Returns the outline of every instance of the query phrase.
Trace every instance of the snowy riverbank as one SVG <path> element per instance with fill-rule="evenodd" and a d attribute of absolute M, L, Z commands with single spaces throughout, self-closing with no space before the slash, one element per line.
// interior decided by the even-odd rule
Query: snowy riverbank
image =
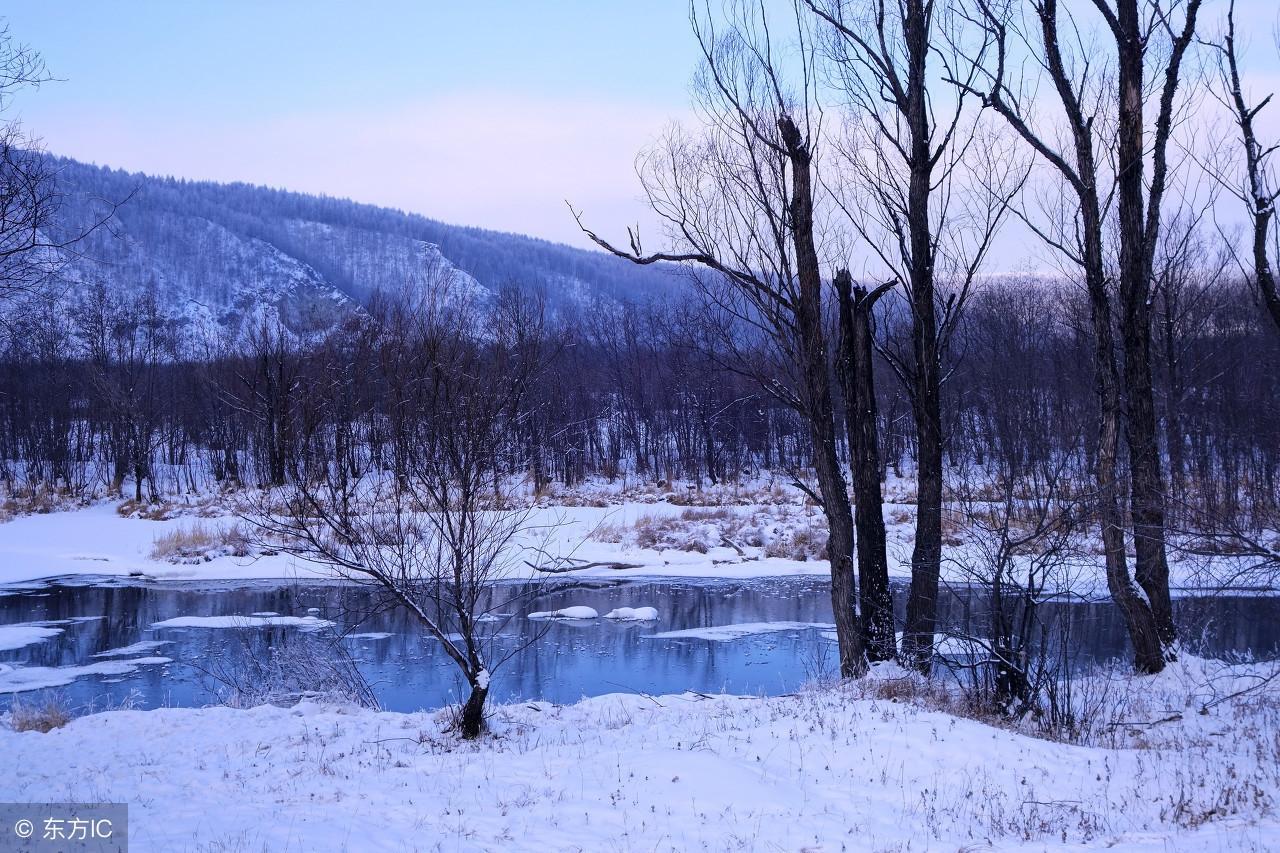
<path fill-rule="evenodd" d="M 530 510 L 525 544 L 537 549 L 538 559 L 567 558 L 592 567 L 569 573 L 578 576 L 704 578 L 746 578 L 828 574 L 827 561 L 816 558 L 825 535 L 817 508 L 791 503 L 744 503 L 692 507 L 659 500 L 627 500 L 605 506 L 541 505 Z M 17 517 L 0 524 L 0 589 L 56 576 L 135 576 L 157 580 L 233 580 L 282 579 L 313 581 L 331 577 L 324 568 L 277 553 L 236 556 L 215 547 L 196 559 L 168 559 L 157 556 L 157 542 L 198 529 L 208 532 L 248 526 L 234 515 L 186 511 L 178 504 L 165 520 L 122 516 L 113 501 L 82 508 Z M 1171 583 L 1175 594 L 1208 591 L 1270 591 L 1271 577 L 1253 577 L 1243 557 L 1188 558 L 1171 553 Z M 1106 598 L 1102 557 L 1085 543 L 1076 558 L 1059 569 L 1048 586 L 1088 597 Z M 915 507 L 905 503 L 886 505 L 890 573 L 893 578 L 909 579 Z M 966 582 L 965 557 L 980 553 L 974 544 L 955 539 L 945 550 L 944 575 L 950 583 Z M 519 558 L 511 560 L 510 580 L 539 576 Z M 722 535 L 732 528 L 737 542 Z"/>
<path fill-rule="evenodd" d="M 117 711 L 85 717 L 46 734 L 0 729 L 0 749 L 10 769 L 0 778 L 0 800 L 130 802 L 131 850 L 154 850 L 912 850 L 1061 849 L 1262 851 L 1280 848 L 1280 826 L 1272 811 L 1280 795 L 1280 704 L 1273 689 L 1224 698 L 1256 684 L 1260 670 L 1189 661 L 1136 688 L 1125 678 L 1079 687 L 1099 700 L 1091 746 L 1061 744 L 923 707 L 924 700 L 884 677 L 863 686 L 819 689 L 777 698 L 609 695 L 566 706 L 524 703 L 495 710 L 490 736 L 464 744 L 445 730 L 445 715 L 384 713 L 304 704 L 291 708 Z"/>

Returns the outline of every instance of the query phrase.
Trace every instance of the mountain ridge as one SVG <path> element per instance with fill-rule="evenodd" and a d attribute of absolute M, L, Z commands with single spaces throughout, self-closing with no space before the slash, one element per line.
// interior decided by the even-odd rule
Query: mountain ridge
<path fill-rule="evenodd" d="M 300 336 L 325 330 L 380 292 L 442 284 L 488 297 L 509 286 L 542 292 L 551 311 L 571 311 L 589 306 L 672 295 L 685 285 L 674 267 L 639 267 L 604 253 L 572 247 L 536 237 L 444 223 L 419 214 L 333 197 L 237 182 L 224 183 L 147 175 L 51 155 L 62 199 L 57 228 L 69 236 L 98 221 L 117 204 L 108 223 L 91 231 L 62 262 L 58 275 L 72 301 L 92 287 L 104 287 L 120 298 L 152 293 L 166 316 L 206 336 L 241 335 L 249 323 L 272 319 Z"/>

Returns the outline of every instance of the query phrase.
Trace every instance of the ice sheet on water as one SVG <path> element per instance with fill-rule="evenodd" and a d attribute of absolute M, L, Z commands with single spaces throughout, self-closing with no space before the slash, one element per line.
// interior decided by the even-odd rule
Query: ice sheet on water
<path fill-rule="evenodd" d="M 699 639 L 713 641 L 729 641 L 760 634 L 810 629 L 833 629 L 833 625 L 829 623 L 819 623 L 779 621 L 773 622 L 741 623 L 726 625 L 661 632 L 646 636 L 651 639 Z"/>
<path fill-rule="evenodd" d="M 68 685 L 80 678 L 93 675 L 126 675 L 136 671 L 139 666 L 171 663 L 171 658 L 158 656 L 118 660 L 113 660 L 75 666 L 53 667 L 32 666 L 26 667 L 14 667 L 0 671 L 0 693 L 16 693 Z"/>
<path fill-rule="evenodd" d="M 559 610 L 529 613 L 527 619 L 595 619 L 600 616 L 595 609 L 587 606 L 570 606 Z"/>
<path fill-rule="evenodd" d="M 300 617 L 292 616 L 249 616 L 232 615 L 228 616 L 184 616 L 153 623 L 151 628 L 207 628 L 212 629 L 235 628 L 251 628 L 275 626 L 296 627 L 305 630 L 318 630 L 334 626 L 334 622 L 313 616 Z"/>
<path fill-rule="evenodd" d="M 0 626 L 0 651 L 14 650 L 45 641 L 62 633 L 62 629 L 27 623 Z"/>
<path fill-rule="evenodd" d="M 172 643 L 167 640 L 150 640 L 148 641 L 140 641 L 127 646 L 106 650 L 92 656 L 96 658 L 130 657 L 136 655 L 143 655 Z"/>

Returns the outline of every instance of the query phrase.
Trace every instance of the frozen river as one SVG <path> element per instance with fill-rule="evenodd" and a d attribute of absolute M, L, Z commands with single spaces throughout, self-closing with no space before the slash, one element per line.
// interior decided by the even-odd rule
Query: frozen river
<path fill-rule="evenodd" d="M 386 607 L 369 588 L 339 584 L 290 584 L 266 581 L 225 583 L 148 583 L 118 579 L 78 578 L 0 590 L 0 707 L 16 695 L 36 700 L 44 690 L 56 690 L 77 710 L 101 709 L 129 701 L 137 707 L 200 706 L 219 702 L 254 667 L 300 652 L 329 655 L 359 671 L 384 709 L 405 711 L 438 707 L 458 699 L 460 680 L 438 642 L 423 633 L 404 609 Z M 828 585 L 819 578 L 790 577 L 734 581 L 563 580 L 535 587 L 510 583 L 494 587 L 488 608 L 501 616 L 485 625 L 493 660 L 508 657 L 494 676 L 494 700 L 532 699 L 571 703 L 582 697 L 615 692 L 781 694 L 834 672 Z M 1222 597 L 1178 599 L 1179 618 L 1194 649 L 1213 656 L 1275 656 L 1280 649 L 1280 598 Z M 1074 667 L 1126 656 L 1126 637 L 1113 606 L 1102 602 L 1052 605 L 1045 612 L 1052 626 L 1045 636 L 1050 649 L 1066 649 Z M 526 613 L 583 605 L 604 614 L 616 608 L 655 607 L 658 621 L 626 622 L 598 619 L 549 622 L 527 618 Z M 983 596 L 961 588 L 944 601 L 943 621 L 969 635 L 982 636 Z M 897 588 L 899 618 L 906 589 Z"/>

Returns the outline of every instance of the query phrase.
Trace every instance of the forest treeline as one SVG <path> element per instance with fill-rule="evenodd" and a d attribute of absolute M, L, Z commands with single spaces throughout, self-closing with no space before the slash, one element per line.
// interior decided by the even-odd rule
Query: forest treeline
<path fill-rule="evenodd" d="M 153 296 L 121 297 L 100 286 L 69 313 L 56 301 L 34 302 L 10 321 L 0 372 L 0 479 L 12 496 L 128 496 L 150 501 L 220 489 L 283 484 L 289 475 L 333 460 L 333 440 L 345 435 L 349 454 L 367 454 L 388 472 L 396 470 L 394 352 L 406 345 L 393 322 L 394 300 L 379 300 L 319 340 L 305 341 L 265 321 L 237 344 L 193 343 Z M 748 480 L 764 471 L 807 478 L 812 467 L 811 437 L 796 412 L 728 364 L 691 301 L 602 302 L 596 310 L 551 313 L 535 292 L 511 288 L 495 299 L 446 309 L 480 329 L 493 371 L 520 354 L 540 362 L 505 418 L 495 462 L 502 477 L 526 477 L 535 492 L 592 478 L 705 485 Z M 1247 283 L 1212 270 L 1174 268 L 1155 290 L 1156 370 L 1163 453 L 1168 460 L 1172 516 L 1252 527 L 1274 519 L 1280 487 L 1280 347 L 1261 319 Z M 1068 464 L 1084 488 L 1096 452 L 1089 333 L 1075 322 L 1084 295 L 1072 282 L 1004 276 L 984 283 L 971 300 L 949 353 L 943 398 L 946 464 L 955 471 Z M 885 358 L 877 356 L 877 423 L 885 475 L 914 476 L 917 451 L 908 395 Z M 909 345 L 910 330 L 901 312 L 891 312 L 879 331 L 886 341 Z"/>

